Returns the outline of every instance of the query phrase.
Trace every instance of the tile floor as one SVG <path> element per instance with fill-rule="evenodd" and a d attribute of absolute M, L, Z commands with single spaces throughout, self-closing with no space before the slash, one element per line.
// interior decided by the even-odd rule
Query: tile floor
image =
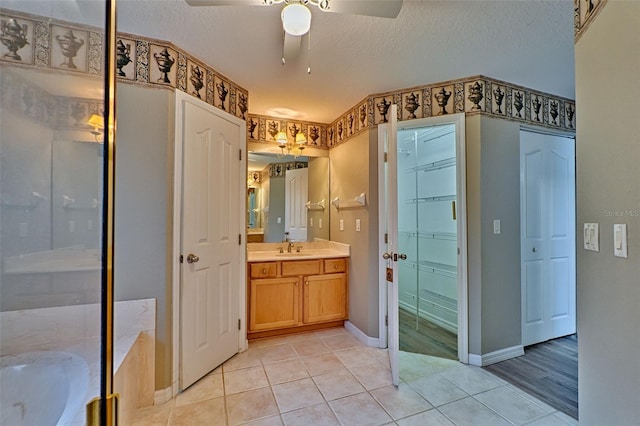
<path fill-rule="evenodd" d="M 250 343 L 248 350 L 235 356 L 166 404 L 142 409 L 136 414 L 134 425 L 278 425 L 318 426 L 323 425 L 398 425 L 402 426 L 447 425 L 497 426 L 502 425 L 558 426 L 577 425 L 577 421 L 559 412 L 484 370 L 449 360 L 402 352 L 400 358 L 400 387 L 392 386 L 387 351 L 364 346 L 342 327 L 320 331 L 258 340 Z"/>

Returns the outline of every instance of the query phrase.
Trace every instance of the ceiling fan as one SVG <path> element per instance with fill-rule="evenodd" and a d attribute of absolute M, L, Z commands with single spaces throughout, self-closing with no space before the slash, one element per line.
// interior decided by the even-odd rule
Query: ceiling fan
<path fill-rule="evenodd" d="M 278 4 L 284 4 L 281 15 L 284 37 L 284 42 L 282 58 L 283 65 L 287 58 L 292 58 L 296 56 L 300 49 L 302 37 L 309 32 L 311 21 L 311 12 L 307 5 L 317 6 L 319 10 L 326 12 L 361 15 L 379 17 L 396 18 L 402 8 L 403 0 L 185 0 L 190 6 L 270 6 Z M 310 67 L 307 72 L 310 73 Z"/>

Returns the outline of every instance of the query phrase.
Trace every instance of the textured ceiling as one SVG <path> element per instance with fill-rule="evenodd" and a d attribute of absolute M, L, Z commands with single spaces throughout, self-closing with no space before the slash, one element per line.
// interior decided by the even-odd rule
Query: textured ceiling
<path fill-rule="evenodd" d="M 284 117 L 291 115 L 303 120 L 330 122 L 369 94 L 427 84 L 480 74 L 561 96 L 574 98 L 573 0 L 530 0 L 458 1 L 406 0 L 398 17 L 394 19 L 323 13 L 312 6 L 311 57 L 312 74 L 308 75 L 307 35 L 303 40 L 303 50 L 297 59 L 281 66 L 282 36 L 280 17 L 281 6 L 259 7 L 235 6 L 193 7 L 180 0 L 118 0 L 118 31 L 171 41 L 250 91 L 250 113 Z M 95 5 L 96 1 L 66 0 L 42 2 L 31 1 L 1 1 L 6 7 L 29 11 L 41 2 L 46 16 L 73 21 L 77 19 L 95 19 L 86 3 Z"/>

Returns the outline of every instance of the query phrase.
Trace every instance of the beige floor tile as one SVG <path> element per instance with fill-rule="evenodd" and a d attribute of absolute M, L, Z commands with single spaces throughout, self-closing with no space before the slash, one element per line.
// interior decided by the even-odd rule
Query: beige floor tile
<path fill-rule="evenodd" d="M 392 384 L 392 380 L 391 371 L 377 362 L 376 364 L 367 365 L 362 367 L 351 368 L 351 371 L 354 375 L 367 390 L 375 389 L 390 385 Z"/>
<path fill-rule="evenodd" d="M 355 426 L 382 425 L 393 421 L 391 418 L 373 398 L 367 392 L 328 402 L 330 406 L 343 426 Z"/>
<path fill-rule="evenodd" d="M 365 346 L 348 332 L 344 334 L 339 334 L 321 338 L 327 345 L 330 349 L 334 350 L 339 350 L 357 347 Z"/>
<path fill-rule="evenodd" d="M 468 394 L 444 378 L 439 374 L 435 374 L 406 381 L 407 384 L 420 394 L 435 407 L 454 401 L 468 397 Z"/>
<path fill-rule="evenodd" d="M 252 421 L 247 423 L 243 423 L 243 425 L 241 426 L 281 426 L 283 425 L 282 420 L 280 415 L 275 415 L 277 416 L 272 416 Z"/>
<path fill-rule="evenodd" d="M 398 426 L 456 426 L 442 414 L 436 410 L 433 409 L 428 411 L 411 416 L 397 421 Z"/>
<path fill-rule="evenodd" d="M 507 385 L 507 382 L 488 372 L 479 367 L 460 364 L 459 366 L 447 370 L 442 373 L 442 376 L 469 394 L 472 395 L 492 389 L 500 386 Z"/>
<path fill-rule="evenodd" d="M 315 384 L 310 378 L 294 381 L 272 386 L 273 393 L 281 413 L 283 413 L 323 402 L 323 398 Z"/>
<path fill-rule="evenodd" d="M 319 330 L 317 330 L 313 333 L 318 337 L 326 337 L 338 335 L 346 335 L 344 334 L 350 335 L 350 333 L 343 327 L 332 327 L 334 328 L 330 328 Z"/>
<path fill-rule="evenodd" d="M 339 422 L 329 407 L 325 402 L 317 405 L 310 406 L 286 413 L 281 416 L 286 426 L 338 426 Z"/>
<path fill-rule="evenodd" d="M 312 340 L 308 340 L 292 343 L 292 345 L 300 357 L 317 355 L 323 353 L 331 352 L 331 349 L 320 339 L 314 339 Z"/>
<path fill-rule="evenodd" d="M 358 347 L 356 348 L 346 349 L 344 350 L 334 351 L 334 353 L 342 362 L 347 368 L 353 368 L 360 367 L 368 365 L 380 365 L 376 358 L 364 347 Z"/>
<path fill-rule="evenodd" d="M 266 372 L 270 384 L 273 385 L 309 377 L 309 374 L 302 360 L 295 359 L 297 360 L 291 360 L 274 363 L 265 364 L 264 368 Z"/>
<path fill-rule="evenodd" d="M 227 404 L 228 424 L 235 425 L 280 414 L 279 413 L 277 405 L 271 389 L 269 388 L 258 389 L 227 396 L 226 399 Z"/>
<path fill-rule="evenodd" d="M 261 365 L 260 356 L 260 352 L 255 348 L 250 348 L 245 351 L 241 353 L 237 354 L 228 360 L 223 364 L 223 370 L 226 372 L 244 368 L 255 367 Z"/>
<path fill-rule="evenodd" d="M 181 393 L 175 398 L 175 405 L 180 406 L 196 402 L 219 397 L 224 396 L 224 387 L 222 374 L 217 374 L 211 373 L 204 377 Z"/>
<path fill-rule="evenodd" d="M 258 367 L 254 367 L 226 372 L 224 374 L 224 384 L 225 394 L 228 395 L 268 386 L 269 384 L 263 366 Z"/>
<path fill-rule="evenodd" d="M 167 426 L 168 424 L 170 415 L 174 405 L 173 400 L 169 403 L 158 406 L 147 407 L 137 411 L 133 421 L 133 426 Z"/>
<path fill-rule="evenodd" d="M 194 403 L 177 407 L 173 409 L 170 419 L 170 426 L 191 426 L 196 424 L 219 425 L 226 425 L 225 406 L 224 397 L 208 400 Z"/>
<path fill-rule="evenodd" d="M 512 424 L 472 397 L 463 399 L 442 406 L 437 409 L 458 426 L 476 426 L 480 425 L 503 426 L 511 426 Z"/>
<path fill-rule="evenodd" d="M 398 389 L 393 385 L 386 386 L 378 389 L 371 392 L 371 394 L 377 401 L 394 419 L 398 419 L 413 415 L 433 408 L 434 407 L 416 392 L 404 383 L 400 383 Z"/>
<path fill-rule="evenodd" d="M 341 361 L 332 353 L 328 353 L 320 355 L 301 358 L 307 368 L 311 376 L 316 376 L 324 374 L 341 369 L 345 368 Z"/>
<path fill-rule="evenodd" d="M 313 379 L 323 396 L 328 401 L 364 392 L 364 388 L 348 370 L 345 369 L 340 371 L 314 377 Z"/>
<path fill-rule="evenodd" d="M 517 424 L 522 424 L 526 423 L 550 413 L 551 412 L 546 410 L 529 399 L 523 397 L 505 386 L 503 386 L 475 395 L 475 398 L 511 422 Z"/>
<path fill-rule="evenodd" d="M 298 355 L 291 344 L 279 344 L 281 345 L 263 347 L 259 349 L 261 361 L 265 364 L 267 363 L 278 362 L 290 359 L 294 359 L 298 358 Z"/>

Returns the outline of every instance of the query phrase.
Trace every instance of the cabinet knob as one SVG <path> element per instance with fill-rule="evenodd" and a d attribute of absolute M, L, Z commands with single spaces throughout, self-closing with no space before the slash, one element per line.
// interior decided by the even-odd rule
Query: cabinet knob
<path fill-rule="evenodd" d="M 265 268 L 266 269 L 262 269 L 262 274 L 267 274 L 267 269 Z"/>
<path fill-rule="evenodd" d="M 309 284 L 308 280 L 307 282 L 306 280 L 305 285 L 308 286 Z"/>
<path fill-rule="evenodd" d="M 334 264 L 334 269 L 338 269 L 340 267 L 336 264 Z"/>

